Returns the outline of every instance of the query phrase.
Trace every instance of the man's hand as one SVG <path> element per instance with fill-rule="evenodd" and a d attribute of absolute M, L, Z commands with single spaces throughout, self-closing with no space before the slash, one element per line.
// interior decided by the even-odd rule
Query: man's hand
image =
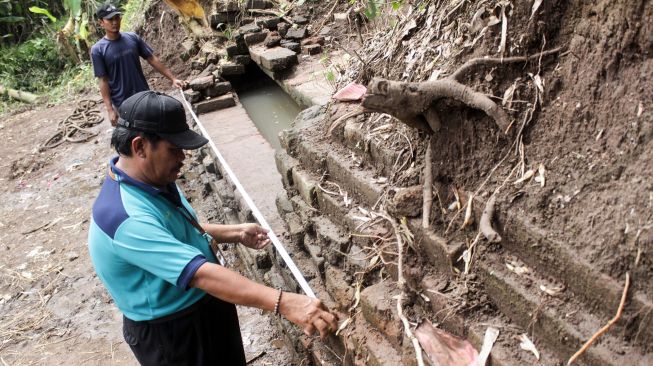
<path fill-rule="evenodd" d="M 109 115 L 109 120 L 112 126 L 114 127 L 118 124 L 117 123 L 119 117 L 118 114 L 113 107 L 112 105 L 111 107 L 107 109 L 108 117 Z"/>
<path fill-rule="evenodd" d="M 247 223 L 239 225 L 240 233 L 240 237 L 239 241 L 244 245 L 251 248 L 255 249 L 259 249 L 263 248 L 269 244 L 270 240 L 267 235 L 268 231 L 256 224 L 250 223 Z"/>
<path fill-rule="evenodd" d="M 338 326 L 337 318 L 320 300 L 311 298 L 307 296 L 286 292 L 284 292 L 279 305 L 279 312 L 290 321 L 302 327 L 304 332 L 307 336 L 311 336 L 317 331 L 323 340 L 329 333 L 335 332 Z"/>
<path fill-rule="evenodd" d="M 174 87 L 182 89 L 182 90 L 185 89 L 188 84 L 186 81 L 178 79 L 176 79 L 176 78 L 172 80 L 172 83 Z"/>

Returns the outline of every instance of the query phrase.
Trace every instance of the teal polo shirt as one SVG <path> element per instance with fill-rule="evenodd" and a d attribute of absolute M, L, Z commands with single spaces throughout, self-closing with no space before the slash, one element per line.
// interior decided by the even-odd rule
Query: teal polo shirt
<path fill-rule="evenodd" d="M 198 268 L 207 261 L 216 263 L 207 240 L 183 215 L 191 214 L 196 221 L 195 213 L 176 185 L 171 183 L 168 188 L 169 193 L 135 180 L 116 167 L 117 156 L 110 161 L 111 174 L 107 175 L 93 207 L 88 240 L 90 256 L 98 276 L 105 286 L 120 310 L 128 318 L 135 321 L 151 320 L 175 313 L 190 306 L 206 295 L 202 290 L 188 287 L 190 282 Z"/>

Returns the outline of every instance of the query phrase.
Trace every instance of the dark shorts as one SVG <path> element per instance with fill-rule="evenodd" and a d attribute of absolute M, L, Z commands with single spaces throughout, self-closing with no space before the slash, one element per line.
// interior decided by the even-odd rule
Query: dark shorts
<path fill-rule="evenodd" d="M 186 365 L 245 365 L 246 363 L 235 305 L 223 301 L 208 295 L 195 304 L 188 308 L 168 316 L 148 321 L 133 321 L 123 316 L 123 335 L 140 364 L 147 366 Z"/>

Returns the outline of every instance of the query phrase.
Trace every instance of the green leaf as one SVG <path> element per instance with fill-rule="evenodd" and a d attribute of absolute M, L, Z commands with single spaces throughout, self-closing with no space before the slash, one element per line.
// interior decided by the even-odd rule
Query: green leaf
<path fill-rule="evenodd" d="M 82 0 L 63 0 L 63 4 L 65 9 L 69 11 L 72 16 L 76 18 L 80 16 L 82 7 Z"/>
<path fill-rule="evenodd" d="M 41 8 L 36 6 L 33 6 L 29 8 L 29 10 L 30 12 L 38 14 L 46 15 L 53 23 L 57 21 L 57 19 L 46 9 Z"/>
<path fill-rule="evenodd" d="M 396 11 L 397 10 L 402 6 L 403 2 L 403 0 L 398 0 L 400 1 L 392 1 L 391 6 L 392 4 L 392 9 Z"/>
<path fill-rule="evenodd" d="M 78 33 L 80 38 L 86 41 L 88 41 L 89 32 L 88 30 L 87 23 L 88 25 L 88 20 L 85 13 L 84 13 L 82 17 L 82 20 L 79 26 L 79 31 Z"/>
<path fill-rule="evenodd" d="M 377 4 L 375 0 L 369 0 L 364 12 L 365 15 L 368 19 L 372 20 L 377 17 L 379 13 Z"/>
<path fill-rule="evenodd" d="M 24 17 L 16 16 L 3 16 L 5 17 L 0 17 L 0 23 L 9 23 L 7 24 L 19 23 L 25 20 L 25 18 Z"/>

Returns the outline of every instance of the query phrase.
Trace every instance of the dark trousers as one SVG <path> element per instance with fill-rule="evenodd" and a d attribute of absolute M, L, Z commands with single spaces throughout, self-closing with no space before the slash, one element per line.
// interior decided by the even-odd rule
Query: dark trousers
<path fill-rule="evenodd" d="M 149 321 L 133 321 L 123 316 L 123 335 L 140 364 L 145 366 L 212 365 L 245 365 L 246 363 L 235 305 L 222 301 L 207 294 L 203 299 L 188 308 L 165 317 Z"/>

